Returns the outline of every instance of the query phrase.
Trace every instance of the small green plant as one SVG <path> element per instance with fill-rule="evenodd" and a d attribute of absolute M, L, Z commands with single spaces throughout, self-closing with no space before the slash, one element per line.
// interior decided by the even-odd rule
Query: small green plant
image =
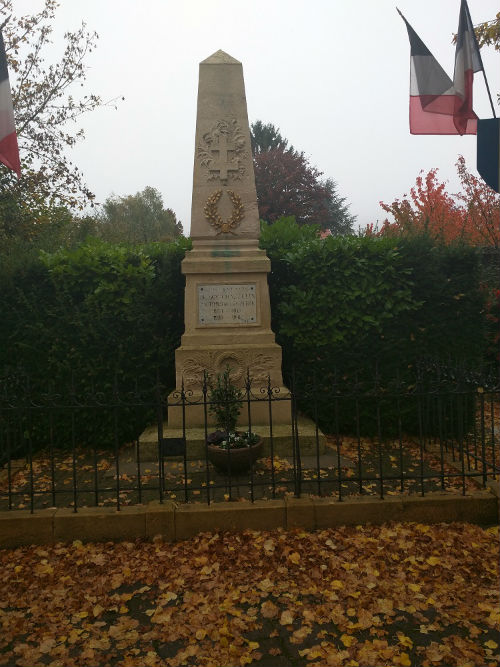
<path fill-rule="evenodd" d="M 235 431 L 236 424 L 243 404 L 242 400 L 243 396 L 242 392 L 233 383 L 230 377 L 230 369 L 228 365 L 223 373 L 216 375 L 215 382 L 210 382 L 209 387 L 209 413 L 215 417 L 216 426 L 228 434 Z"/>

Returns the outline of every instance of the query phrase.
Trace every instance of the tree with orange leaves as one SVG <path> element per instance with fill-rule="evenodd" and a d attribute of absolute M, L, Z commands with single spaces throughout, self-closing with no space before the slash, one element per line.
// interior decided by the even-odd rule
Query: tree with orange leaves
<path fill-rule="evenodd" d="M 471 245 L 500 248 L 500 197 L 479 178 L 468 171 L 463 156 L 459 156 L 456 165 L 462 188 L 461 192 L 451 195 L 446 190 L 445 183 L 439 182 L 436 168 L 432 169 L 424 177 L 423 172 L 417 177 L 415 186 L 410 189 L 410 195 L 404 195 L 402 199 L 395 199 L 390 205 L 380 201 L 381 207 L 393 217 L 393 223 L 386 218 L 380 230 L 375 231 L 371 225 L 366 229 L 367 234 L 388 235 L 413 235 L 426 233 L 437 240 L 448 244 L 455 241 L 462 241 Z"/>

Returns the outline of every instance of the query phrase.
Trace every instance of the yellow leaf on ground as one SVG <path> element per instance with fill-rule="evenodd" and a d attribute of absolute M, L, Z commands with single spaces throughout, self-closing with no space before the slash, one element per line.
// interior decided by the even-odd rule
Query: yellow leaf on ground
<path fill-rule="evenodd" d="M 500 610 L 494 610 L 492 611 L 491 611 L 487 619 L 490 624 L 495 624 L 500 623 Z"/>
<path fill-rule="evenodd" d="M 300 555 L 298 552 L 294 552 L 288 556 L 288 559 L 295 564 L 298 564 L 300 561 Z"/>
<path fill-rule="evenodd" d="M 411 649 L 413 646 L 413 641 L 407 636 L 406 636 L 401 632 L 397 632 L 397 636 L 400 643 L 401 644 Z"/>
<path fill-rule="evenodd" d="M 427 558 L 426 562 L 432 566 L 442 563 L 440 562 L 442 561 L 438 558 L 434 556 L 430 556 L 432 557 Z"/>
<path fill-rule="evenodd" d="M 380 597 L 377 601 L 378 611 L 388 614 L 392 614 L 393 612 L 393 601 L 390 599 L 380 599 Z"/>
<path fill-rule="evenodd" d="M 414 592 L 419 592 L 421 588 L 421 585 L 412 583 L 411 583 L 407 585 L 409 589 Z"/>
<path fill-rule="evenodd" d="M 144 659 L 144 664 L 148 667 L 153 667 L 158 664 L 159 657 L 157 653 L 153 651 L 148 651 L 146 656 Z"/>
<path fill-rule="evenodd" d="M 329 586 L 335 590 L 339 590 L 345 587 L 341 580 L 332 580 Z"/>
<path fill-rule="evenodd" d="M 177 594 L 170 591 L 165 592 L 167 593 L 162 594 L 161 599 L 167 602 L 178 599 L 177 598 Z"/>
<path fill-rule="evenodd" d="M 399 659 L 399 664 L 403 667 L 411 667 L 411 661 L 408 654 L 404 652 L 400 654 Z"/>
<path fill-rule="evenodd" d="M 100 615 L 104 610 L 104 609 L 101 605 L 97 604 L 93 609 L 93 616 L 96 617 Z"/>
<path fill-rule="evenodd" d="M 258 587 L 261 590 L 266 592 L 272 589 L 274 585 L 268 578 L 266 578 L 259 582 Z"/>
<path fill-rule="evenodd" d="M 270 601 L 264 601 L 261 606 L 261 611 L 264 618 L 272 618 L 277 616 L 279 611 L 278 607 L 274 603 Z"/>
<path fill-rule="evenodd" d="M 484 643 L 484 646 L 491 649 L 495 649 L 499 646 L 498 645 L 495 641 L 491 640 L 488 640 L 488 641 Z"/>
<path fill-rule="evenodd" d="M 342 642 L 346 647 L 350 647 L 356 640 L 355 639 L 352 635 L 344 634 L 342 634 L 340 638 Z"/>
<path fill-rule="evenodd" d="M 263 546 L 264 550 L 268 553 L 270 553 L 274 552 L 275 548 L 275 544 L 273 539 L 268 539 L 264 542 Z"/>
<path fill-rule="evenodd" d="M 280 624 L 283 625 L 289 625 L 293 623 L 293 617 L 290 611 L 289 610 L 285 610 L 281 615 L 280 620 Z"/>

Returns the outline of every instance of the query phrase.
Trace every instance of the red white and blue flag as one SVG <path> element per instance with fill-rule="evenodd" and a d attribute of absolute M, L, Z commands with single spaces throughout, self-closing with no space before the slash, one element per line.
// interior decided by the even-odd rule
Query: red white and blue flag
<path fill-rule="evenodd" d="M 13 107 L 12 100 L 5 49 L 2 34 L 0 29 L 0 162 L 4 164 L 15 172 L 20 178 L 20 163 L 18 145 L 14 119 Z"/>
<path fill-rule="evenodd" d="M 453 82 L 400 12 L 408 31 L 411 53 L 410 78 L 410 133 L 415 134 L 461 135 L 477 133 L 477 117 L 472 108 L 472 96 L 473 74 L 483 69 L 466 0 L 462 0 L 461 3 L 455 60 L 455 69 Z"/>

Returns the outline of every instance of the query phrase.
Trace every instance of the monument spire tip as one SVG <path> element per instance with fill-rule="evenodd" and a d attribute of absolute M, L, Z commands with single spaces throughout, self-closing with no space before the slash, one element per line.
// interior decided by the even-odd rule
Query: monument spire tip
<path fill-rule="evenodd" d="M 241 65 L 241 62 L 237 60 L 222 50 L 218 50 L 206 59 L 199 64 L 236 64 Z"/>

